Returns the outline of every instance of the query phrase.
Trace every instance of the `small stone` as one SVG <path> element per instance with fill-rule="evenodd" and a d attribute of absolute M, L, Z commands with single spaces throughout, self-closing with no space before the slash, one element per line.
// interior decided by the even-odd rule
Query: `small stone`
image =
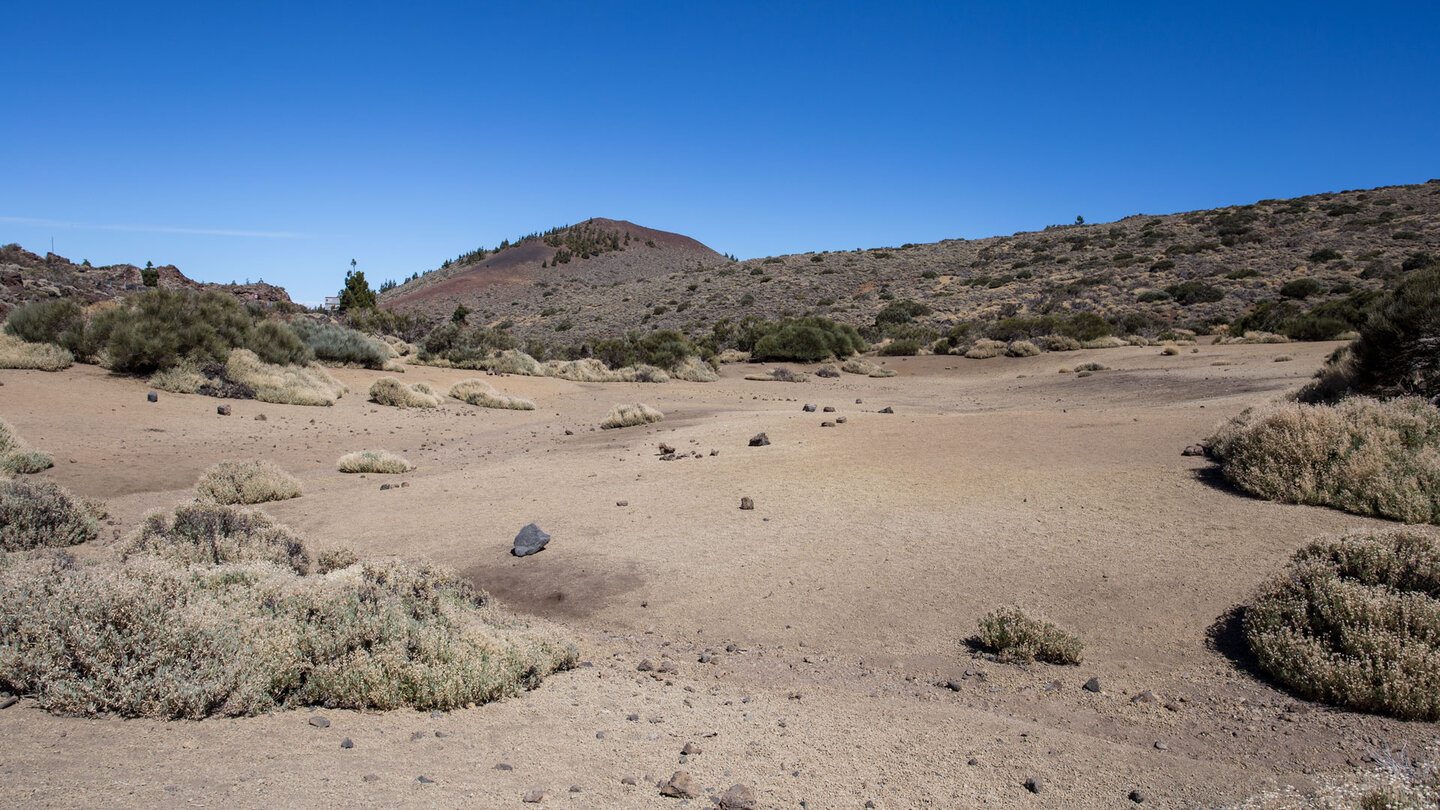
<path fill-rule="evenodd" d="M 515 537 L 511 554 L 515 556 L 522 557 L 537 553 L 542 550 L 550 540 L 551 536 L 544 532 L 533 522 L 524 526 Z"/>
<path fill-rule="evenodd" d="M 1043 788 L 1043 781 L 1038 777 L 1028 777 L 1023 784 L 1026 789 L 1033 794 L 1039 794 Z"/>
<path fill-rule="evenodd" d="M 835 419 L 836 424 L 843 424 L 847 422 L 847 417 L 843 416 L 840 416 Z"/>
<path fill-rule="evenodd" d="M 18 703 L 19 699 L 18 697 L 13 695 L 0 700 L 0 710 L 6 709 Z"/>
<path fill-rule="evenodd" d="M 879 410 L 878 413 L 885 414 L 892 414 L 895 412 L 891 406 L 887 406 Z"/>
<path fill-rule="evenodd" d="M 977 766 L 979 763 L 978 759 L 974 758 L 969 758 L 966 765 L 973 766 Z"/>
<path fill-rule="evenodd" d="M 702 753 L 702 749 L 693 742 L 687 742 L 682 749 L 681 754 L 684 755 L 689 756 Z"/>
<path fill-rule="evenodd" d="M 754 503 L 751 497 L 745 496 L 741 498 L 739 508 L 742 510 L 754 510 Z"/>
<path fill-rule="evenodd" d="M 618 500 L 615 505 L 618 507 L 628 507 L 628 500 Z"/>
<path fill-rule="evenodd" d="M 637 671 L 644 672 L 649 672 L 654 670 L 654 664 L 648 659 L 642 659 L 636 667 Z"/>
<path fill-rule="evenodd" d="M 345 737 L 340 744 L 341 749 L 351 749 L 355 746 L 351 738 Z"/>
<path fill-rule="evenodd" d="M 389 483 L 381 484 L 379 488 L 382 491 L 390 490 L 393 485 Z"/>
<path fill-rule="evenodd" d="M 832 413 L 836 411 L 835 406 L 823 406 L 822 412 L 828 413 Z"/>
<path fill-rule="evenodd" d="M 536 788 L 525 793 L 521 800 L 526 803 L 539 803 L 549 798 L 549 794 L 544 789 Z"/>
<path fill-rule="evenodd" d="M 836 423 L 833 421 L 821 421 L 820 427 L 824 428 L 829 427 L 835 427 Z"/>
<path fill-rule="evenodd" d="M 637 784 L 636 778 L 632 776 L 628 776 L 621 779 L 620 781 L 622 785 L 626 785 L 633 786 Z"/>
<path fill-rule="evenodd" d="M 752 447 L 767 446 L 771 444 L 767 434 L 763 432 L 754 436 L 749 440 L 748 444 Z"/>
<path fill-rule="evenodd" d="M 595 735 L 595 739 L 605 739 L 605 731 L 598 731 Z"/>
<path fill-rule="evenodd" d="M 1153 744 L 1155 749 L 1161 751 L 1168 751 L 1168 745 L 1163 741 L 1157 741 Z"/>
<path fill-rule="evenodd" d="M 331 725 L 327 717 L 320 716 L 309 718 L 309 725 L 319 728 L 327 728 Z"/>
<path fill-rule="evenodd" d="M 219 405 L 216 409 L 216 414 L 223 416 L 229 416 L 233 413 L 230 405 Z"/>
<path fill-rule="evenodd" d="M 662 661 L 655 670 L 659 673 L 673 673 L 677 671 L 677 668 L 673 661 L 667 659 Z"/>
<path fill-rule="evenodd" d="M 1093 677 L 1083 684 L 1083 689 L 1092 693 L 1097 693 L 1101 692 L 1101 686 L 1097 677 Z"/>
<path fill-rule="evenodd" d="M 435 784 L 434 780 L 422 775 L 417 778 L 418 782 L 422 784 Z"/>
<path fill-rule="evenodd" d="M 407 480 L 407 482 L 402 482 L 402 483 L 398 485 L 402 488 L 407 488 L 411 485 L 410 484 Z"/>
<path fill-rule="evenodd" d="M 634 722 L 640 720 L 640 715 L 637 713 L 631 713 L 626 716 L 627 721 Z"/>
<path fill-rule="evenodd" d="M 1138 789 L 1130 791 L 1127 797 L 1131 802 L 1139 804 L 1140 803 L 1144 803 L 1147 799 L 1147 795 Z"/>
<path fill-rule="evenodd" d="M 151 390 L 147 395 L 147 401 L 153 403 L 158 402 L 158 392 Z"/>
<path fill-rule="evenodd" d="M 953 680 L 948 680 L 943 684 L 945 688 L 955 692 L 961 691 L 962 685 L 960 681 L 951 679 Z"/>
<path fill-rule="evenodd" d="M 803 406 L 802 410 L 805 412 L 812 412 L 816 411 L 817 407 L 815 404 L 808 404 L 808 403 Z"/>
<path fill-rule="evenodd" d="M 737 783 L 720 795 L 717 804 L 720 810 L 753 810 L 757 807 L 755 798 L 752 791 L 746 785 Z"/>
<path fill-rule="evenodd" d="M 253 417 L 253 420 L 262 422 L 267 421 L 267 416 L 263 413 L 259 413 Z M 311 420 L 312 425 L 315 420 Z"/>
<path fill-rule="evenodd" d="M 582 788 L 578 785 L 571 785 L 568 790 L 568 792 L 573 793 L 578 793 L 582 792 Z"/>
<path fill-rule="evenodd" d="M 1184 456 L 1206 456 L 1206 449 L 1203 445 L 1197 444 L 1193 444 L 1183 448 L 1181 455 Z"/>
<path fill-rule="evenodd" d="M 855 399 L 855 404 L 863 404 L 863 400 L 860 398 Z"/>
<path fill-rule="evenodd" d="M 662 455 L 668 455 L 673 454 L 676 452 L 675 448 L 661 441 L 658 446 L 659 453 Z"/>
<path fill-rule="evenodd" d="M 366 774 L 362 777 L 362 781 L 369 783 L 377 782 L 379 779 L 378 775 L 371 773 L 373 774 Z"/>
<path fill-rule="evenodd" d="M 502 762 L 496 764 L 493 769 L 500 771 L 513 771 L 513 766 L 507 763 Z"/>
<path fill-rule="evenodd" d="M 1158 700 L 1152 691 L 1146 690 L 1132 697 L 1131 702 L 1136 704 L 1145 703 L 1156 703 Z"/>
<path fill-rule="evenodd" d="M 662 783 L 660 787 L 660 795 L 675 798 L 698 798 L 701 790 L 687 772 L 676 770 L 669 779 Z"/>

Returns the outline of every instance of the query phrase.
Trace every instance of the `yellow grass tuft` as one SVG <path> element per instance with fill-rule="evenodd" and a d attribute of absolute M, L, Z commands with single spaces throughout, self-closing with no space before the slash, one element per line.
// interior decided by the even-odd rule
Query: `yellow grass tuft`
<path fill-rule="evenodd" d="M 987 339 L 980 339 L 966 351 L 964 356 L 971 359 L 990 359 L 998 356 L 1006 350 L 1007 344 L 1002 341 Z"/>
<path fill-rule="evenodd" d="M 414 469 L 414 465 L 398 455 L 385 451 L 363 450 L 344 455 L 337 461 L 337 469 L 343 473 L 401 474 Z"/>
<path fill-rule="evenodd" d="M 249 461 L 225 461 L 216 465 L 204 474 L 196 486 L 197 498 L 223 504 L 251 504 L 295 498 L 302 495 L 300 481 L 268 460 Z"/>
<path fill-rule="evenodd" d="M 499 409 L 532 410 L 536 407 L 531 400 L 500 393 L 486 381 L 478 378 L 469 378 L 453 384 L 447 393 L 451 397 L 481 407 Z"/>
<path fill-rule="evenodd" d="M 658 422 L 663 420 L 663 413 L 648 405 L 640 403 L 625 405 L 615 405 L 599 427 L 603 429 L 613 429 Z"/>
<path fill-rule="evenodd" d="M 10 424 L 0 418 L 0 474 L 10 475 L 36 473 L 53 466 L 53 457 L 48 453 L 33 449 Z"/>
<path fill-rule="evenodd" d="M 401 408 L 433 408 L 439 405 L 441 398 L 427 385 L 423 383 L 408 385 L 393 377 L 381 377 L 374 382 L 369 390 L 370 399 L 378 404 Z"/>
<path fill-rule="evenodd" d="M 234 349 L 226 364 L 226 376 L 231 381 L 249 387 L 254 393 L 257 400 L 270 403 L 320 406 L 333 405 L 347 389 L 324 368 L 314 363 L 304 366 L 280 366 L 264 363 L 251 351 L 244 349 Z"/>
<path fill-rule="evenodd" d="M 73 364 L 73 355 L 67 350 L 51 343 L 31 343 L 14 336 L 0 332 L 0 369 L 26 369 L 48 371 L 59 371 Z"/>

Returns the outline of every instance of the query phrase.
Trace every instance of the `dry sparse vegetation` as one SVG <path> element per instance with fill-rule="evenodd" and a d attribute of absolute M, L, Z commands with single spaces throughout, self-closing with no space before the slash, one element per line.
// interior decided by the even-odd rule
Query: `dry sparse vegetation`
<path fill-rule="evenodd" d="M 0 551 L 17 551 L 47 546 L 68 546 L 94 540 L 98 531 L 97 523 L 90 507 L 53 482 L 42 480 L 0 480 Z"/>
<path fill-rule="evenodd" d="M 1363 530 L 1316 540 L 1296 553 L 1286 570 L 1263 585 L 1244 613 L 1245 634 L 1263 669 L 1288 688 L 1316 700 L 1407 719 L 1440 720 L 1440 576 L 1440 539 L 1433 530 L 1405 527 L 1393 529 Z"/>
<path fill-rule="evenodd" d="M 847 360 L 842 364 L 841 369 L 847 373 L 867 376 L 877 378 L 892 377 L 898 375 L 895 371 L 883 368 L 869 360 L 859 357 L 854 357 Z"/>
<path fill-rule="evenodd" d="M 225 375 L 231 381 L 248 387 L 258 400 L 271 403 L 319 406 L 333 405 L 346 391 L 345 387 L 322 367 L 313 363 L 307 366 L 280 366 L 264 363 L 258 356 L 246 349 L 236 349 L 231 352 L 225 366 Z"/>
<path fill-rule="evenodd" d="M 393 377 L 381 377 L 374 382 L 369 390 L 370 399 L 377 404 L 401 408 L 433 408 L 439 405 L 441 398 L 425 382 L 408 385 Z"/>
<path fill-rule="evenodd" d="M 653 407 L 643 403 L 615 405 L 599 426 L 603 429 L 614 429 L 658 422 L 663 420 L 663 413 Z"/>
<path fill-rule="evenodd" d="M 385 451 L 363 450 L 343 455 L 337 463 L 337 469 L 343 473 L 363 473 L 396 474 L 404 473 L 414 469 L 414 465 L 398 455 Z"/>
<path fill-rule="evenodd" d="M 1014 606 L 996 609 L 979 620 L 979 639 L 982 644 L 996 653 L 1002 660 L 1027 662 L 1037 660 L 1055 664 L 1079 664 L 1082 659 L 1083 644 L 1076 636 L 1047 621 L 1034 619 L 1019 608 Z"/>
<path fill-rule="evenodd" d="M 536 406 L 531 400 L 500 393 L 486 381 L 478 378 L 469 378 L 453 384 L 447 393 L 451 397 L 481 407 L 499 409 L 524 410 L 533 410 Z"/>
<path fill-rule="evenodd" d="M 9 369 L 29 369 L 47 371 L 59 371 L 72 365 L 74 360 L 71 352 L 59 346 L 49 343 L 39 343 L 27 342 L 11 335 L 0 333 L 0 368 Z"/>
<path fill-rule="evenodd" d="M 162 511 L 148 514 L 139 528 L 118 550 L 123 559 L 138 555 L 150 555 L 183 564 L 202 563 L 211 565 L 263 561 L 287 568 L 302 576 L 312 572 L 313 562 L 304 541 L 291 530 L 275 521 L 263 512 L 220 503 L 199 501 L 177 506 L 170 514 Z"/>
<path fill-rule="evenodd" d="M 252 504 L 296 498 L 302 494 L 300 481 L 271 462 L 263 460 L 247 461 L 224 461 L 216 465 L 204 474 L 196 486 L 197 497 L 221 504 Z"/>
<path fill-rule="evenodd" d="M 28 474 L 42 471 L 54 465 L 51 454 L 33 449 L 15 430 L 9 423 L 0 419 L 0 475 Z"/>
<path fill-rule="evenodd" d="M 1399 398 L 1387 401 L 1353 397 L 1332 406 L 1295 403 L 1277 403 L 1248 409 L 1222 426 L 1208 442 L 1212 456 L 1220 462 L 1225 478 L 1243 489 L 1263 498 L 1291 503 L 1329 506 L 1362 515 L 1371 515 L 1414 523 L 1440 523 L 1440 411 L 1418 398 Z"/>
<path fill-rule="evenodd" d="M 236 527 L 226 521 L 253 519 L 258 513 L 199 503 L 187 509 L 206 513 L 195 521 L 152 517 L 121 560 L 82 565 L 55 554 L 0 561 L 0 687 L 32 695 L 49 711 L 81 715 L 110 712 L 129 717 L 191 718 L 248 715 L 309 704 L 354 709 L 449 709 L 512 695 L 575 663 L 578 650 L 555 629 L 506 615 L 454 573 L 430 565 L 391 561 L 356 563 L 328 573 L 307 574 L 294 562 L 311 558 L 303 543 L 269 523 Z"/>

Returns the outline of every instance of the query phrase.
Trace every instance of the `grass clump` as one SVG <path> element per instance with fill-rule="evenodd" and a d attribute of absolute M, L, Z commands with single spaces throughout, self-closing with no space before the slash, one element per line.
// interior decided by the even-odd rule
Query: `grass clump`
<path fill-rule="evenodd" d="M 1026 340 L 1019 340 L 1010 342 L 1005 351 L 1006 355 L 1012 357 L 1031 357 L 1041 355 L 1041 349 L 1033 342 Z"/>
<path fill-rule="evenodd" d="M 780 366 L 762 372 L 744 375 L 744 379 L 749 381 L 784 382 L 799 383 L 808 382 L 809 378 L 806 374 L 794 371 L 785 366 Z"/>
<path fill-rule="evenodd" d="M 53 466 L 53 457 L 48 453 L 33 449 L 10 424 L 0 418 L 0 475 L 9 475 L 37 473 Z"/>
<path fill-rule="evenodd" d="M 46 546 L 69 546 L 96 539 L 98 531 L 96 519 L 87 505 L 50 480 L 0 480 L 0 551 L 20 551 Z"/>
<path fill-rule="evenodd" d="M 1403 526 L 1395 529 L 1364 530 L 1318 539 L 1296 553 L 1285 571 L 1264 584 L 1245 611 L 1243 631 L 1262 668 L 1283 685 L 1311 699 L 1406 719 L 1440 721 L 1440 540 L 1433 531 Z"/>
<path fill-rule="evenodd" d="M 221 504 L 252 504 L 296 498 L 302 494 L 299 480 L 269 461 L 255 460 L 251 461 L 225 461 L 216 465 L 204 474 L 196 486 L 197 498 Z"/>
<path fill-rule="evenodd" d="M 643 403 L 615 405 L 599 426 L 603 429 L 614 429 L 658 422 L 663 420 L 663 413 L 653 407 Z"/>
<path fill-rule="evenodd" d="M 535 404 L 530 400 L 500 393 L 486 381 L 478 378 L 469 378 L 456 383 L 448 391 L 449 396 L 475 406 L 498 409 L 527 410 L 535 410 Z"/>
<path fill-rule="evenodd" d="M 313 363 L 306 366 L 282 366 L 265 363 L 254 353 L 244 348 L 232 351 L 225 365 L 224 375 L 230 381 L 250 389 L 257 400 L 270 403 L 321 406 L 333 405 L 346 391 L 345 387 L 322 367 Z"/>
<path fill-rule="evenodd" d="M 970 359 L 988 359 L 1000 356 L 1009 346 L 1004 341 L 982 338 L 974 343 L 963 355 Z"/>
<path fill-rule="evenodd" d="M 1047 621 L 1033 619 L 1018 607 L 1001 607 L 980 618 L 979 642 L 999 655 L 1001 660 L 1027 662 L 1037 660 L 1057 664 L 1079 664 L 1082 659 L 1083 644 L 1076 636 Z"/>
<path fill-rule="evenodd" d="M 381 377 L 374 382 L 369 391 L 370 400 L 378 404 L 401 408 L 433 408 L 439 405 L 441 398 L 427 385 L 423 383 L 408 385 L 393 377 Z"/>
<path fill-rule="evenodd" d="M 356 562 L 338 570 L 304 573 L 293 562 L 312 556 L 299 539 L 287 533 L 276 542 L 276 526 L 221 528 L 205 543 L 210 526 L 249 513 L 227 507 L 195 505 L 208 513 L 198 533 L 175 529 L 183 520 L 159 517 L 145 526 L 122 559 L 81 566 L 64 556 L 37 556 L 0 564 L 0 687 L 32 695 L 51 712 L 80 715 L 109 712 L 128 717 L 193 718 L 248 715 L 307 705 L 363 710 L 450 709 L 511 696 L 576 662 L 576 647 L 549 625 L 524 622 L 499 610 L 488 597 L 448 570 L 404 561 Z"/>
<path fill-rule="evenodd" d="M 73 364 L 74 358 L 70 351 L 54 344 L 29 342 L 9 334 L 0 334 L 0 368 L 9 369 L 26 369 L 48 371 L 59 371 Z"/>
<path fill-rule="evenodd" d="M 1208 442 L 1212 456 L 1219 461 L 1226 479 L 1258 497 L 1290 503 L 1328 506 L 1361 515 L 1376 516 L 1413 523 L 1440 523 L 1440 411 L 1418 398 L 1400 398 L 1384 401 L 1355 396 L 1332 406 L 1282 403 L 1248 409 L 1221 427 Z"/>
<path fill-rule="evenodd" d="M 844 372 L 876 378 L 893 377 L 899 373 L 889 369 L 885 369 L 869 360 L 859 357 L 855 357 L 847 360 L 842 364 L 841 368 Z"/>
<path fill-rule="evenodd" d="M 337 462 L 338 471 L 344 473 L 400 474 L 414 469 L 414 465 L 402 457 L 387 451 L 363 450 L 344 455 Z"/>

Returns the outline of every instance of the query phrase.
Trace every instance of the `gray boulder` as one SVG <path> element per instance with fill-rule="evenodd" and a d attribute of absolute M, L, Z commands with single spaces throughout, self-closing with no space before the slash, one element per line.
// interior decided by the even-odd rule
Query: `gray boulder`
<path fill-rule="evenodd" d="M 535 523 L 530 523 L 520 530 L 514 540 L 514 544 L 511 552 L 514 556 L 522 557 L 537 553 L 543 549 L 552 537 L 543 531 Z"/>

